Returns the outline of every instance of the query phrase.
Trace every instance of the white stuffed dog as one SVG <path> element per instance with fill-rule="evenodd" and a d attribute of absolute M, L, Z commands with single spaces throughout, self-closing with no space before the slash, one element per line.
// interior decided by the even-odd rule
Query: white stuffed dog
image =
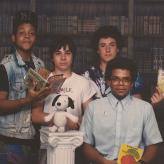
<path fill-rule="evenodd" d="M 65 95 L 57 95 L 54 99 L 52 103 L 52 107 L 54 108 L 53 112 L 48 115 L 44 117 L 45 122 L 49 122 L 53 117 L 54 126 L 53 126 L 49 128 L 51 132 L 64 132 L 65 130 L 65 126 L 67 122 L 67 118 L 68 118 L 74 122 L 77 123 L 78 121 L 78 117 L 71 114 L 67 112 L 67 108 L 70 107 L 73 109 L 74 108 L 74 104 L 72 99 L 69 96 Z"/>

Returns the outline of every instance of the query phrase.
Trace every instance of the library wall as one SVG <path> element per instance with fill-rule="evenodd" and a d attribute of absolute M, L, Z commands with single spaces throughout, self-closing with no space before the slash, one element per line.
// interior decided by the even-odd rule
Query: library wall
<path fill-rule="evenodd" d="M 118 27 L 124 37 L 125 43 L 121 53 L 123 56 L 132 57 L 137 63 L 139 67 L 139 70 L 143 75 L 145 82 L 147 95 L 149 95 L 156 82 L 156 73 L 159 67 L 164 67 L 164 9 L 164 0 L 142 0 L 134 1 L 133 6 L 129 5 L 130 0 L 58 0 L 1 0 L 0 3 L 0 55 L 0 59 L 7 53 L 9 53 L 12 49 L 12 44 L 10 40 L 10 35 L 12 31 L 12 22 L 13 16 L 18 10 L 27 9 L 34 10 L 38 16 L 38 36 L 37 43 L 34 49 L 35 54 L 44 60 L 47 68 L 51 68 L 51 63 L 49 59 L 49 46 L 56 35 L 61 33 L 70 35 L 73 39 L 77 48 L 77 56 L 75 61 L 74 70 L 79 73 L 83 71 L 86 67 L 92 63 L 95 55 L 91 49 L 90 42 L 93 32 L 101 26 L 104 25 L 114 25 Z M 134 43 L 132 48 L 127 45 L 130 44 L 128 38 L 131 36 Z M 133 22 L 128 21 L 131 14 L 134 15 Z M 132 34 L 129 32 L 132 25 Z M 135 10 L 130 10 L 132 6 Z"/>

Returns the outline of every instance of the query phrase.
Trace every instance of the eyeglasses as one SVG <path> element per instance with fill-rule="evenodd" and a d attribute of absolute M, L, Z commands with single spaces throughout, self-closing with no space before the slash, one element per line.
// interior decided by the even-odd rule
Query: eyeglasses
<path fill-rule="evenodd" d="M 112 81 L 113 85 L 121 85 L 119 84 L 125 85 L 129 85 L 131 83 L 131 79 L 132 78 L 128 77 L 121 78 L 114 76 L 111 77 L 111 83 Z"/>

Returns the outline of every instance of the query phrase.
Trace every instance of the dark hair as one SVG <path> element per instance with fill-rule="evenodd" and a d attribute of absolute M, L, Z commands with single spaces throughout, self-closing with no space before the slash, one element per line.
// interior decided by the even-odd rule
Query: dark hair
<path fill-rule="evenodd" d="M 31 24 L 36 30 L 37 32 L 37 17 L 35 13 L 31 11 L 25 10 L 21 11 L 20 11 L 16 13 L 13 19 L 13 34 L 16 34 L 18 26 L 22 24 L 27 23 Z"/>
<path fill-rule="evenodd" d="M 102 38 L 106 38 L 110 37 L 116 40 L 116 43 L 119 50 L 120 48 L 120 51 L 123 45 L 123 38 L 120 32 L 116 26 L 111 26 L 105 25 L 107 26 L 103 26 L 96 30 L 93 35 L 92 40 L 91 39 L 92 43 L 91 44 L 95 54 L 97 55 L 95 59 L 94 59 L 96 64 L 99 64 L 99 60 L 100 60 L 99 54 L 97 54 L 97 52 L 99 41 Z"/>
<path fill-rule="evenodd" d="M 129 71 L 130 71 L 131 77 L 132 77 L 132 81 L 133 83 L 136 79 L 137 75 L 137 67 L 136 63 L 132 60 L 127 58 L 121 57 L 116 57 L 116 58 L 108 62 L 105 73 L 105 80 L 109 80 L 110 79 L 112 75 L 112 71 L 115 69 L 125 69 Z"/>
<path fill-rule="evenodd" d="M 110 37 L 115 39 L 116 41 L 117 47 L 120 48 L 123 46 L 123 40 L 122 36 L 120 32 L 116 26 L 109 26 L 105 25 L 107 26 L 103 26 L 96 30 L 94 33 L 92 40 L 93 49 L 97 51 L 99 40 L 102 38 L 106 38 Z"/>
<path fill-rule="evenodd" d="M 73 41 L 72 38 L 66 35 L 59 35 L 57 36 L 56 36 L 54 41 L 52 41 L 52 45 L 50 46 L 50 50 L 51 58 L 53 57 L 53 53 L 57 51 L 61 48 L 63 47 L 65 49 L 67 45 L 69 48 L 69 50 L 72 52 L 73 60 L 76 52 L 76 49 Z"/>

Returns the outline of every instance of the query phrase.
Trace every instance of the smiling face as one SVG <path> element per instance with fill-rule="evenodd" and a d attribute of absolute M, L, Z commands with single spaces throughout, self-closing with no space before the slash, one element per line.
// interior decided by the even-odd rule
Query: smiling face
<path fill-rule="evenodd" d="M 107 83 L 111 88 L 111 90 L 114 96 L 118 98 L 123 98 L 129 94 L 129 92 L 131 89 L 133 85 L 132 80 L 132 78 L 129 70 L 125 69 L 113 69 L 111 77 L 108 81 L 107 79 Z"/>
<path fill-rule="evenodd" d="M 119 50 L 117 46 L 116 40 L 113 38 L 109 37 L 107 38 L 102 38 L 99 40 L 97 53 L 99 54 L 100 58 L 100 63 L 106 63 L 111 60 L 115 58 L 116 57 L 118 52 L 119 52 Z"/>
<path fill-rule="evenodd" d="M 23 51 L 31 51 L 32 48 L 36 40 L 36 31 L 34 27 L 30 24 L 29 23 L 26 23 L 19 25 L 15 34 L 12 35 L 12 40 L 13 42 L 16 46 L 18 50 Z"/>

